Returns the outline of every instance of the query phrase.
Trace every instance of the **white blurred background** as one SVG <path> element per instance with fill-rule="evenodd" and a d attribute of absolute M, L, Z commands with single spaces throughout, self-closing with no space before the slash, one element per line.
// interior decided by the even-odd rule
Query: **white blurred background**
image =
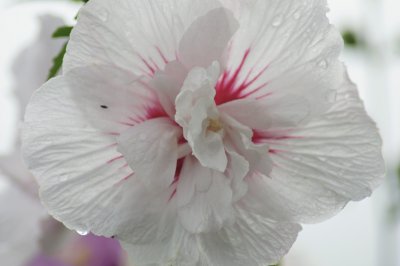
<path fill-rule="evenodd" d="M 384 142 L 384 155 L 386 159 L 388 176 L 385 184 L 374 193 L 372 198 L 359 202 L 349 204 L 344 211 L 332 219 L 322 224 L 306 226 L 291 251 L 283 261 L 284 266 L 400 266 L 400 188 L 397 170 L 400 163 L 400 0 L 328 0 L 332 11 L 328 14 L 332 21 L 344 34 L 348 43 L 342 57 L 348 66 L 351 78 L 358 84 L 361 96 L 365 102 L 367 110 L 379 126 Z M 0 155 L 11 152 L 16 141 L 17 125 L 22 113 L 17 106 L 16 91 L 21 85 L 33 90 L 46 79 L 47 71 L 51 64 L 51 58 L 58 52 L 59 44 L 49 38 L 48 33 L 63 23 L 71 24 L 80 4 L 72 1 L 32 1 L 0 0 Z M 54 27 L 44 30 L 40 26 L 44 20 L 51 20 Z M 48 49 L 50 42 L 55 42 L 54 48 Z"/>

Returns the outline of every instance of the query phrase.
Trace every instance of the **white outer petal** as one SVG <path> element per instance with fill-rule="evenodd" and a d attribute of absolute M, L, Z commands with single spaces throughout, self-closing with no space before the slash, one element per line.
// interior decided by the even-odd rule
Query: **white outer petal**
<path fill-rule="evenodd" d="M 218 233 L 201 235 L 200 244 L 203 251 L 202 265 L 230 265 L 234 266 L 251 265 L 270 265 L 278 263 L 281 259 L 289 250 L 296 239 L 297 235 L 302 227 L 298 224 L 287 222 L 280 222 L 248 212 L 244 209 L 240 208 L 236 208 L 236 214 L 237 219 L 234 225 L 226 227 Z"/>
<path fill-rule="evenodd" d="M 100 65 L 94 65 L 92 66 L 75 68 L 64 75 L 63 77 L 68 85 L 70 94 L 77 107 L 82 111 L 79 115 L 83 115 L 82 119 L 88 121 L 92 126 L 105 133 L 120 133 L 128 129 L 133 125 L 139 123 L 146 118 L 146 112 L 148 107 L 160 107 L 156 94 L 148 85 L 149 80 L 143 77 L 139 77 L 129 72 L 117 67 L 104 66 Z"/>
<path fill-rule="evenodd" d="M 179 128 L 173 124 L 169 118 L 159 118 L 148 120 L 125 131 L 117 138 L 118 146 L 118 150 L 124 157 L 135 174 L 135 178 L 138 178 L 151 189 L 163 190 L 168 188 L 173 183 L 178 156 L 178 138 L 180 134 Z"/>
<path fill-rule="evenodd" d="M 296 238 L 301 226 L 297 224 L 284 222 L 280 223 L 273 220 L 249 213 L 242 209 L 236 208 L 236 215 L 238 218 L 235 224 L 226 227 L 216 232 L 197 234 L 191 234 L 183 229 L 179 224 L 170 230 L 170 237 L 152 245 L 133 245 L 123 242 L 122 245 L 127 252 L 133 264 L 139 266 L 163 266 L 167 265 L 182 266 L 193 266 L 228 265 L 232 266 L 255 265 L 270 265 L 279 261 L 289 250 Z"/>
<path fill-rule="evenodd" d="M 260 101 L 253 99 L 241 99 L 221 104 L 223 105 L 218 106 L 219 111 L 224 113 L 230 116 L 242 124 L 252 129 L 260 129 L 269 128 L 273 119 L 268 111 L 268 107 Z"/>
<path fill-rule="evenodd" d="M 220 1 L 210 0 L 180 1 L 176 0 L 152 0 L 148 1 L 138 0 L 94 0 L 87 3 L 80 11 L 77 24 L 72 32 L 64 62 L 64 73 L 74 68 L 95 64 L 117 66 L 128 71 L 132 71 L 135 75 L 152 74 L 145 61 L 155 70 L 164 68 L 166 62 L 175 60 L 181 38 L 185 32 L 196 19 L 213 9 L 221 7 Z"/>
<path fill-rule="evenodd" d="M 254 196 L 246 198 L 246 208 L 250 209 L 263 215 L 270 215 L 280 220 L 292 221 L 309 223 L 322 221 L 332 216 L 342 209 L 351 200 L 361 200 L 371 195 L 372 191 L 382 182 L 385 172 L 385 167 L 381 152 L 382 142 L 375 124 L 366 114 L 363 104 L 359 98 L 356 88 L 347 77 L 346 69 L 343 67 L 341 72 L 342 76 L 339 80 L 341 84 L 336 100 L 330 110 L 315 118 L 306 124 L 290 131 L 289 138 L 270 141 L 269 146 L 278 152 L 271 154 L 274 167 L 269 178 L 253 178 L 254 183 L 249 183 L 249 195 Z M 260 201 L 266 203 L 261 205 Z"/>
<path fill-rule="evenodd" d="M 86 119 L 80 108 L 73 100 L 69 86 L 62 76 L 51 80 L 35 92 L 27 109 L 23 131 L 23 142 L 22 153 L 28 167 L 38 182 L 42 201 L 52 216 L 61 221 L 69 228 L 82 231 L 92 231 L 97 234 L 111 236 L 117 233 L 120 220 L 114 217 L 119 211 L 119 203 L 121 202 L 122 192 L 121 180 L 133 173 L 128 167 L 122 167 L 126 164 L 125 159 L 113 160 L 121 155 L 116 151 L 115 137 L 105 134 L 92 126 Z"/>
<path fill-rule="evenodd" d="M 274 106 L 270 117 L 278 115 L 278 119 L 272 121 L 277 126 L 296 125 L 329 108 L 332 91 L 337 89 L 334 81 L 337 76 L 337 59 L 343 46 L 343 42 L 338 30 L 331 26 L 326 16 L 327 8 L 327 0 L 307 0 L 306 2 L 293 0 L 282 1 L 278 0 L 265 1 L 261 0 L 221 0 L 224 6 L 232 11 L 241 26 L 232 41 L 229 59 L 227 63 L 229 72 L 241 68 L 235 83 L 240 84 L 254 80 L 243 92 L 243 94 L 255 92 L 247 97 L 265 100 L 269 107 Z M 241 66 L 245 53 L 248 52 L 245 62 Z M 290 112 L 286 111 L 290 105 Z M 292 103 L 302 103 L 294 105 Z"/>

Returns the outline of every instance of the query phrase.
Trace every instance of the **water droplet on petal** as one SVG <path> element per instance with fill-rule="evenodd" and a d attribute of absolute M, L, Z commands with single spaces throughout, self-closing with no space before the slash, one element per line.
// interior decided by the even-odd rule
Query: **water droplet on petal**
<path fill-rule="evenodd" d="M 318 63 L 318 66 L 324 69 L 327 69 L 328 65 L 328 62 L 324 59 L 322 60 Z"/>
<path fill-rule="evenodd" d="M 82 236 L 85 236 L 89 234 L 89 231 L 81 230 L 76 230 L 77 233 Z"/>
<path fill-rule="evenodd" d="M 275 17 L 272 22 L 272 26 L 277 27 L 281 25 L 283 21 L 283 17 L 280 15 L 279 15 Z"/>

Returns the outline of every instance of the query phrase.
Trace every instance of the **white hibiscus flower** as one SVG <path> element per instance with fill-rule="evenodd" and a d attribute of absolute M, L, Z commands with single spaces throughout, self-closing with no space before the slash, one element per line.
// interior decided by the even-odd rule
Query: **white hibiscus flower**
<path fill-rule="evenodd" d="M 91 0 L 80 12 L 78 22 L 72 34 L 64 64 L 64 74 L 46 83 L 33 97 L 27 109 L 24 136 L 24 157 L 39 183 L 41 196 L 50 213 L 70 228 L 121 239 L 136 265 L 263 265 L 275 263 L 288 251 L 301 228 L 299 224 L 320 221 L 337 213 L 348 201 L 364 199 L 380 183 L 384 170 L 381 154 L 381 142 L 375 125 L 367 115 L 356 89 L 347 76 L 345 67 L 337 59 L 343 45 L 340 36 L 326 19 L 326 0 L 295 1 L 291 0 Z"/>

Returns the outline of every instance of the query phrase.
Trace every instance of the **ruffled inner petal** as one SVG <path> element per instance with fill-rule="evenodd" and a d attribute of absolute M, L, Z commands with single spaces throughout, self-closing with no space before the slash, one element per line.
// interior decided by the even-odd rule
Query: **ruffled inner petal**
<path fill-rule="evenodd" d="M 223 143 L 223 136 L 222 127 L 218 128 L 219 114 L 214 102 L 214 98 L 215 92 L 214 88 L 219 72 L 219 64 L 215 61 L 208 69 L 200 68 L 194 68 L 188 75 L 184 83 L 181 91 L 177 97 L 175 102 L 176 106 L 176 111 L 175 120 L 183 129 L 184 136 L 192 149 L 193 153 L 203 166 L 212 168 L 222 172 L 226 171 L 227 159 Z M 216 128 L 209 128 L 213 120 Z"/>
<path fill-rule="evenodd" d="M 240 123 L 226 114 L 223 114 L 222 119 L 226 125 L 226 132 L 225 145 L 231 149 L 235 151 L 246 159 L 249 164 L 250 175 L 254 173 L 258 173 L 268 177 L 272 169 L 273 164 L 270 155 L 270 150 L 268 144 L 262 143 L 257 143 L 259 144 L 253 142 L 253 131 L 249 128 Z"/>
<path fill-rule="evenodd" d="M 193 157 L 187 157 L 184 164 L 181 175 L 182 185 L 178 184 L 177 193 L 187 193 L 187 191 L 194 191 L 183 197 L 178 196 L 178 200 L 185 200 L 177 202 L 179 207 L 179 215 L 181 223 L 185 229 L 192 233 L 201 233 L 221 230 L 223 226 L 233 223 L 234 219 L 232 205 L 232 190 L 230 184 L 230 179 L 226 177 L 223 173 L 204 167 Z"/>

